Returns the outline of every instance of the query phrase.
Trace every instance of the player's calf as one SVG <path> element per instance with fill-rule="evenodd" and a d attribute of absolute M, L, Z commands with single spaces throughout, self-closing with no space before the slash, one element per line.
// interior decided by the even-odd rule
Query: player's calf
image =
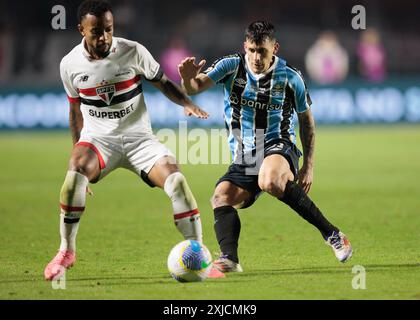
<path fill-rule="evenodd" d="M 238 244 L 241 228 L 241 224 L 237 208 L 241 208 L 251 201 L 252 202 L 254 196 L 248 191 L 240 187 L 229 181 L 225 180 L 218 184 L 211 200 L 214 212 L 214 228 L 216 236 L 221 252 L 221 256 L 233 263 L 239 263 L 238 250 Z M 215 267 L 221 260 L 219 259 L 215 261 Z M 223 269 L 221 266 L 219 270 Z"/>
<path fill-rule="evenodd" d="M 202 229 L 199 211 L 197 205 L 196 201 L 192 193 L 184 176 L 181 172 L 174 172 L 167 177 L 165 181 L 164 188 L 165 191 L 171 200 L 173 208 L 175 224 L 178 230 L 181 232 L 185 239 L 196 240 L 202 243 Z"/>
<path fill-rule="evenodd" d="M 50 262 L 45 269 L 44 273 L 46 280 L 51 280 L 62 275 L 65 269 L 70 267 L 74 264 L 76 257 L 76 239 L 80 218 L 83 213 L 85 208 L 86 188 L 88 184 L 88 180 L 87 177 L 75 171 L 68 171 L 60 193 L 60 206 L 61 210 L 60 219 L 60 232 L 61 240 L 59 252 L 57 254 Z"/>
<path fill-rule="evenodd" d="M 310 223 L 316 227 L 321 233 L 324 239 L 327 240 L 327 238 L 335 232 L 339 232 L 338 228 L 331 224 L 326 218 L 315 204 L 308 196 L 304 190 L 296 183 L 292 181 L 287 181 L 286 188 L 283 197 L 278 199 L 280 200 L 288 205 L 303 218 Z"/>
<path fill-rule="evenodd" d="M 79 225 L 80 218 L 85 209 L 86 193 L 86 189 L 88 185 L 88 180 L 86 176 L 74 171 L 68 171 L 60 193 L 60 205 L 61 209 L 60 220 L 60 229 L 61 241 L 60 250 L 67 250 L 76 251 L 76 237 Z"/>
<path fill-rule="evenodd" d="M 219 246 L 223 256 L 228 259 L 235 263 L 239 263 L 238 252 L 238 242 L 241 228 L 241 224 L 239 216 L 237 211 L 234 207 L 230 206 L 222 206 L 214 209 L 214 217 L 215 219 L 214 228 Z"/>

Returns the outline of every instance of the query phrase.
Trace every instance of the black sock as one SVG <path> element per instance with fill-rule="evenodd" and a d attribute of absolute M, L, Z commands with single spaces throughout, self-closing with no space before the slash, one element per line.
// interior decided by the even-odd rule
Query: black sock
<path fill-rule="evenodd" d="M 240 233 L 241 223 L 236 209 L 231 206 L 222 206 L 214 209 L 214 215 L 215 219 L 214 228 L 216 235 L 222 254 L 227 255 L 228 259 L 238 263 L 239 262 L 237 250 L 238 248 L 238 241 Z"/>
<path fill-rule="evenodd" d="M 279 199 L 280 200 L 288 205 L 295 211 L 303 218 L 316 227 L 321 233 L 325 240 L 331 235 L 335 230 L 338 234 L 339 230 L 327 220 L 313 202 L 299 185 L 292 181 L 288 181 L 285 190 L 283 198 Z"/>

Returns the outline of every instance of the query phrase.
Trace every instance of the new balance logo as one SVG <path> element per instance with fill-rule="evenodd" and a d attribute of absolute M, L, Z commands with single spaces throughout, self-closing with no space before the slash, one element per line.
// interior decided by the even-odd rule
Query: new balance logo
<path fill-rule="evenodd" d="M 82 75 L 81 77 L 80 75 L 79 81 L 82 82 L 86 82 L 89 78 L 89 76 L 87 75 Z"/>

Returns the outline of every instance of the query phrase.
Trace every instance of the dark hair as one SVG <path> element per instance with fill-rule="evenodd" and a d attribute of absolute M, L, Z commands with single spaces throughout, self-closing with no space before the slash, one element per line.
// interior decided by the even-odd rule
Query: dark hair
<path fill-rule="evenodd" d="M 77 13 L 78 22 L 81 23 L 82 20 L 85 15 L 89 14 L 93 15 L 97 17 L 101 17 L 104 13 L 108 11 L 112 12 L 111 6 L 107 1 L 101 0 L 85 0 L 79 5 Z"/>
<path fill-rule="evenodd" d="M 273 25 L 269 22 L 267 21 L 257 21 L 253 22 L 246 28 L 245 33 L 245 39 L 250 41 L 253 42 L 258 45 L 262 43 L 265 39 L 274 40 L 275 38 L 275 29 Z"/>

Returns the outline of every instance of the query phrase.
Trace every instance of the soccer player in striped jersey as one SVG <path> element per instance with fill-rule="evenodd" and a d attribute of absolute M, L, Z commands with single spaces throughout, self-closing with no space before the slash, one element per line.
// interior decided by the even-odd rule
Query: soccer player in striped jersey
<path fill-rule="evenodd" d="M 224 88 L 224 114 L 225 124 L 229 134 L 228 139 L 233 161 L 225 175 L 218 180 L 212 200 L 215 220 L 214 227 L 221 251 L 221 256 L 213 263 L 222 272 L 242 272 L 238 256 L 238 243 L 241 225 L 237 209 L 249 207 L 263 191 L 285 203 L 320 231 L 326 243 L 330 245 L 339 261 L 344 262 L 351 256 L 352 250 L 349 240 L 338 228 L 330 223 L 307 195 L 313 182 L 314 152 L 315 143 L 314 120 L 311 111 L 311 100 L 301 73 L 276 55 L 280 46 L 275 38 L 275 31 L 273 25 L 266 21 L 257 21 L 250 24 L 245 32 L 244 54 L 235 54 L 219 59 L 205 71 L 201 72 L 206 60 L 196 63 L 193 57 L 185 58 L 179 66 L 179 72 L 182 78 L 182 85 L 189 95 L 197 94 L 217 84 L 222 84 Z M 299 171 L 299 159 L 302 154 L 296 146 L 296 138 L 293 119 L 295 111 L 298 117 L 300 138 L 303 146 L 303 164 Z"/>
<path fill-rule="evenodd" d="M 71 155 L 68 170 L 60 194 L 60 229 L 61 243 L 58 252 L 45 269 L 44 275 L 47 280 L 52 280 L 62 276 L 65 270 L 73 265 L 76 259 L 76 238 L 82 214 L 85 209 L 86 192 L 89 182 L 94 183 L 102 179 L 114 169 L 125 168 L 133 172 L 152 187 L 156 186 L 164 190 L 172 203 L 174 223 L 185 239 L 202 240 L 202 230 L 200 216 L 195 199 L 171 152 L 153 135 L 142 91 L 142 82 L 148 80 L 167 97 L 175 103 L 184 107 L 184 114 L 206 119 L 209 115 L 193 103 L 183 91 L 163 74 L 159 65 L 145 47 L 136 42 L 113 36 L 113 17 L 111 7 L 107 2 L 98 0 L 86 0 L 78 8 L 79 30 L 83 37 L 82 42 L 63 58 L 60 65 L 60 73 L 70 105 L 70 128 L 74 145 Z M 224 277 L 222 273 L 214 269 L 210 274 L 214 277 Z"/>

